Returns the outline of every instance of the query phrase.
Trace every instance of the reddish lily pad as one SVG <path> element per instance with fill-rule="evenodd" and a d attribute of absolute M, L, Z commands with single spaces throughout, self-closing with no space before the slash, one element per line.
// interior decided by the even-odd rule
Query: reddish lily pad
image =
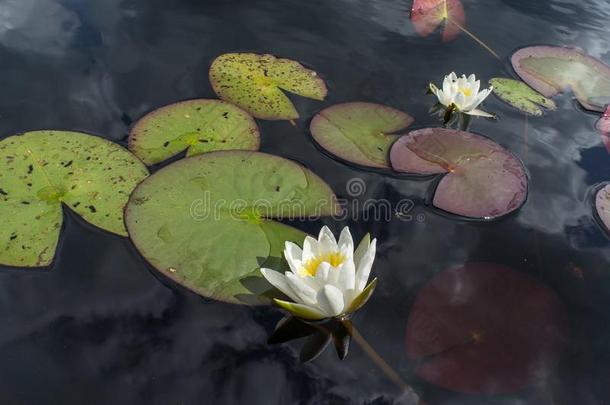
<path fill-rule="evenodd" d="M 607 150 L 610 154 L 610 105 L 609 105 L 600 120 L 596 123 L 596 127 L 600 134 L 603 143 Z"/>
<path fill-rule="evenodd" d="M 514 68 L 518 75 L 528 84 L 547 98 L 570 89 L 584 108 L 593 111 L 603 111 L 606 103 L 610 96 L 610 66 L 576 49 L 551 46 L 535 46 L 524 48 L 513 54 L 511 61 Z"/>
<path fill-rule="evenodd" d="M 607 232 L 610 232 L 610 184 L 606 184 L 606 185 L 599 189 L 596 194 L 595 199 L 595 208 L 600 221 L 603 226 Z"/>
<path fill-rule="evenodd" d="M 465 26 L 465 13 L 460 0 L 414 0 L 411 13 L 411 20 L 416 31 L 420 36 L 425 37 L 431 34 L 440 26 L 444 24 L 442 37 L 444 42 L 450 41 L 456 38 L 460 32 L 460 26 Z"/>
<path fill-rule="evenodd" d="M 565 310 L 555 293 L 533 277 L 500 265 L 480 263 L 469 263 L 462 266 L 447 270 L 438 274 L 422 288 L 410 312 L 406 333 L 406 345 L 408 358 L 417 362 L 416 373 L 422 378 L 443 388 L 470 394 L 506 394 L 514 392 L 533 382 L 535 378 L 552 366 L 566 333 L 566 323 Z"/>
<path fill-rule="evenodd" d="M 244 109 L 257 118 L 271 120 L 290 120 L 299 118 L 299 114 L 290 100 L 282 90 L 302 96 L 322 101 L 327 95 L 327 88 L 324 82 L 315 71 L 306 68 L 298 62 L 280 58 L 267 54 L 241 53 L 230 53 L 222 55 L 215 59 L 210 68 L 209 75 L 210 81 L 214 90 L 219 97 Z"/>
<path fill-rule="evenodd" d="M 253 118 L 245 111 L 231 104 L 219 100 L 207 99 L 200 99 L 181 102 L 162 107 L 148 114 L 138 121 L 131 131 L 129 138 L 129 149 L 148 165 L 159 163 L 187 149 L 187 157 L 218 150 L 258 150 L 260 142 L 259 130 Z"/>
<path fill-rule="evenodd" d="M 527 193 L 527 177 L 522 163 L 514 156 L 499 145 L 484 137 L 474 134 L 456 130 L 441 128 L 430 128 L 413 131 L 399 139 L 392 147 L 390 157 L 394 170 L 401 172 L 426 175 L 446 173 L 436 188 L 433 201 L 434 206 L 450 213 L 476 219 L 493 219 L 517 210 L 524 203 Z"/>
<path fill-rule="evenodd" d="M 407 114 L 393 108 L 373 103 L 357 102 L 352 102 L 332 106 L 320 112 L 313 118 L 310 128 L 313 137 L 319 145 L 337 157 L 353 163 L 365 166 L 379 168 L 389 168 L 389 151 L 392 145 L 400 136 L 392 134 L 407 127 L 408 127 L 414 120 Z"/>

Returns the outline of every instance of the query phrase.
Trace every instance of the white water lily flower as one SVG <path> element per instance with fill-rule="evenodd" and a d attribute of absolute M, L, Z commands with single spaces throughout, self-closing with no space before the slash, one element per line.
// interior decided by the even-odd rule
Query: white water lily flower
<path fill-rule="evenodd" d="M 478 109 L 477 108 L 492 91 L 493 87 L 479 91 L 480 89 L 480 81 L 476 80 L 476 76 L 472 74 L 467 78 L 463 74 L 460 78 L 453 72 L 444 78 L 442 91 L 433 84 L 431 82 L 429 86 L 431 92 L 436 95 L 440 103 L 448 108 L 454 108 L 458 111 L 470 115 L 489 117 L 494 117 L 493 115 Z"/>
<path fill-rule="evenodd" d="M 270 269 L 261 268 L 261 273 L 271 284 L 294 301 L 291 302 L 275 299 L 275 303 L 297 317 L 310 320 L 317 320 L 345 315 L 355 311 L 365 304 L 376 286 L 376 279 L 367 285 L 368 280 L 376 252 L 376 240 L 370 241 L 369 235 L 364 237 L 355 251 L 352 237 L 347 226 L 342 230 L 338 242 L 328 227 L 324 226 L 321 230 L 317 240 L 307 235 L 303 244 L 303 249 L 291 242 L 286 242 L 284 254 L 291 270 L 284 274 Z"/>

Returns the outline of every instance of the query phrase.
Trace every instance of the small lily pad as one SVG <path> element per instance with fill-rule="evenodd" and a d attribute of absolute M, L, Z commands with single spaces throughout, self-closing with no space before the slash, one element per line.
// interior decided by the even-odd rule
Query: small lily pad
<path fill-rule="evenodd" d="M 426 37 L 432 33 L 442 24 L 444 24 L 442 38 L 444 43 L 445 42 L 455 39 L 461 31 L 459 26 L 465 26 L 465 13 L 460 0 L 414 0 L 411 13 L 411 20 L 417 33 L 422 37 Z"/>
<path fill-rule="evenodd" d="M 129 138 L 129 149 L 148 165 L 159 163 L 187 149 L 187 156 L 192 156 L 211 151 L 236 149 L 241 150 L 258 150 L 260 142 L 259 131 L 255 121 L 248 113 L 233 105 L 219 100 L 205 99 L 200 99 L 181 102 L 162 107 L 148 114 L 138 121 L 131 131 Z"/>
<path fill-rule="evenodd" d="M 262 296 L 274 289 L 263 279 L 259 269 L 267 263 L 281 261 L 285 241 L 301 242 L 306 237 L 302 231 L 276 221 L 282 219 L 330 215 L 340 212 L 335 195 L 324 181 L 301 165 L 286 159 L 258 152 L 236 151 L 218 151 L 181 160 L 163 168 L 144 181 L 134 190 L 126 210 L 126 224 L 135 246 L 151 265 L 176 282 L 203 296 L 223 301 L 246 304 L 258 304 L 269 303 Z"/>
<path fill-rule="evenodd" d="M 540 106 L 550 110 L 555 110 L 556 106 L 554 102 L 538 93 L 523 82 L 507 78 L 491 78 L 490 83 L 493 87 L 493 92 L 501 99 L 515 108 L 525 113 L 536 116 L 541 116 L 544 111 Z"/>
<path fill-rule="evenodd" d="M 244 109 L 257 118 L 271 120 L 290 120 L 300 118 L 293 104 L 283 91 L 287 91 L 301 96 L 317 100 L 323 100 L 327 94 L 326 85 L 316 72 L 306 68 L 298 62 L 287 59 L 277 58 L 273 55 L 248 53 L 231 53 L 222 55 L 215 59 L 211 66 L 209 74 L 211 84 L 214 90 L 219 97 Z"/>
<path fill-rule="evenodd" d="M 123 210 L 134 187 L 148 175 L 146 168 L 136 157 L 120 146 L 98 137 L 76 132 L 58 131 L 35 131 L 19 135 L 11 136 L 0 141 L 0 214 L 4 222 L 0 230 L 0 264 L 22 267 L 40 267 L 49 265 L 54 257 L 63 219 L 62 203 L 92 225 L 121 236 L 127 235 L 123 220 Z"/>
<path fill-rule="evenodd" d="M 438 208 L 453 214 L 476 219 L 494 219 L 505 215 L 521 207 L 527 195 L 527 178 L 524 167 L 516 157 L 489 139 L 472 133 L 442 128 L 431 128 L 413 131 L 399 139 L 393 146 L 390 155 L 393 168 L 400 172 L 425 175 L 446 173 L 440 181 L 435 191 L 433 205 Z"/>
<path fill-rule="evenodd" d="M 364 166 L 379 168 L 389 168 L 389 151 L 392 145 L 400 136 L 392 134 L 407 127 L 413 122 L 413 118 L 407 114 L 393 108 L 373 103 L 353 102 L 332 106 L 320 112 L 313 118 L 310 128 L 313 137 L 319 145 L 334 155 L 347 161 Z"/>
<path fill-rule="evenodd" d="M 526 83 L 546 97 L 551 97 L 570 88 L 582 106 L 586 109 L 594 111 L 604 111 L 605 104 L 602 100 L 607 100 L 610 96 L 610 66 L 576 49 L 551 46 L 535 46 L 523 48 L 512 55 L 511 62 L 516 72 Z"/>
<path fill-rule="evenodd" d="M 517 391 L 549 372 L 548 367 L 556 359 L 566 337 L 567 326 L 565 309 L 556 294 L 549 288 L 531 276 L 500 265 L 481 263 L 468 263 L 462 266 L 449 269 L 438 274 L 421 289 L 410 311 L 406 333 L 407 356 L 416 363 L 415 373 L 422 378 L 443 388 L 469 394 L 508 394 Z"/>
<path fill-rule="evenodd" d="M 599 219 L 606 232 L 610 232 L 610 184 L 606 184 L 606 185 L 599 189 L 596 194 L 595 199 L 595 208 Z"/>

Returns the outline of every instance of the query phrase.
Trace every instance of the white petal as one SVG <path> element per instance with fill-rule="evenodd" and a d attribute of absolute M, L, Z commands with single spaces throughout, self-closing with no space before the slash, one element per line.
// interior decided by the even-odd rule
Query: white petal
<path fill-rule="evenodd" d="M 478 79 L 473 85 L 472 87 L 473 93 L 475 96 L 478 95 L 480 88 L 480 82 Z"/>
<path fill-rule="evenodd" d="M 452 79 L 448 76 L 446 76 L 443 82 L 443 92 L 446 94 L 450 92 L 452 84 Z"/>
<path fill-rule="evenodd" d="M 334 235 L 330 229 L 325 225 L 321 229 L 318 236 L 318 241 L 320 242 L 322 241 L 324 236 L 325 236 L 336 244 L 336 240 Z"/>
<path fill-rule="evenodd" d="M 318 255 L 318 241 L 310 236 L 307 236 L 304 241 L 303 246 L 303 252 L 301 261 L 304 263 Z"/>
<path fill-rule="evenodd" d="M 276 288 L 296 302 L 300 302 L 298 295 L 294 291 L 288 284 L 287 278 L 279 272 L 269 269 L 265 268 L 261 268 L 260 270 L 265 279 Z"/>
<path fill-rule="evenodd" d="M 358 264 L 356 270 L 355 286 L 357 291 L 362 291 L 366 286 L 370 273 L 375 258 L 376 250 L 376 239 L 374 239 L 359 263 Z"/>
<path fill-rule="evenodd" d="M 304 303 L 310 305 L 315 304 L 317 291 L 315 290 L 304 281 L 304 279 L 290 272 L 286 272 L 286 279 L 288 284 L 297 295 L 299 298 L 298 302 Z"/>
<path fill-rule="evenodd" d="M 463 93 L 458 93 L 454 101 L 458 108 L 458 110 L 462 110 L 464 108 L 465 102 L 465 97 Z"/>
<path fill-rule="evenodd" d="M 347 226 L 342 229 L 339 239 L 338 244 L 338 246 L 339 250 L 343 250 L 346 247 L 351 247 L 351 248 L 353 252 L 353 239 L 348 227 Z"/>
<path fill-rule="evenodd" d="M 344 300 L 343 295 L 341 291 L 335 287 L 330 285 L 326 285 L 318 294 L 317 299 L 319 308 L 323 310 L 330 316 L 335 316 L 339 315 L 343 312 L 344 308 Z"/>
<path fill-rule="evenodd" d="M 337 287 L 343 291 L 355 288 L 355 266 L 353 260 L 348 260 L 342 264 L 339 268 L 335 270 L 338 274 Z"/>
<path fill-rule="evenodd" d="M 463 112 L 466 114 L 473 116 L 480 116 L 489 118 L 493 118 L 495 117 L 494 115 L 478 109 L 474 109 L 472 110 Z"/>
<path fill-rule="evenodd" d="M 284 256 L 290 267 L 293 272 L 297 274 L 302 266 L 302 262 L 301 260 L 303 253 L 302 249 L 297 245 L 293 242 L 287 241 L 285 244 Z"/>
<path fill-rule="evenodd" d="M 315 279 L 317 283 L 321 287 L 328 283 L 328 281 L 329 275 L 332 270 L 330 264 L 326 262 L 322 262 L 318 267 L 316 271 Z"/>
<path fill-rule="evenodd" d="M 470 74 L 472 75 L 468 76 L 468 80 L 469 82 L 474 83 L 476 81 L 476 77 L 475 74 Z"/>
<path fill-rule="evenodd" d="M 356 266 L 357 266 L 368 249 L 370 245 L 370 235 L 368 234 L 364 237 L 363 237 L 355 251 L 353 259 Z"/>

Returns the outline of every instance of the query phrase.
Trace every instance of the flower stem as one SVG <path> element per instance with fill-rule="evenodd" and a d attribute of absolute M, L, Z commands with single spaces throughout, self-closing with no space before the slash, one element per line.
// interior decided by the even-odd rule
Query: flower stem
<path fill-rule="evenodd" d="M 352 337 L 363 350 L 373 363 L 375 363 L 388 379 L 396 385 L 401 391 L 401 393 L 406 394 L 416 395 L 414 390 L 405 382 L 402 379 L 399 375 L 377 352 L 359 332 L 352 324 L 351 329 Z M 420 399 L 418 399 L 417 405 L 425 405 L 425 403 Z"/>
<path fill-rule="evenodd" d="M 499 55 L 475 35 L 459 24 L 448 17 L 446 17 L 447 22 L 454 24 L 457 27 L 463 32 L 471 38 L 485 49 L 497 59 L 501 61 L 501 59 Z"/>

